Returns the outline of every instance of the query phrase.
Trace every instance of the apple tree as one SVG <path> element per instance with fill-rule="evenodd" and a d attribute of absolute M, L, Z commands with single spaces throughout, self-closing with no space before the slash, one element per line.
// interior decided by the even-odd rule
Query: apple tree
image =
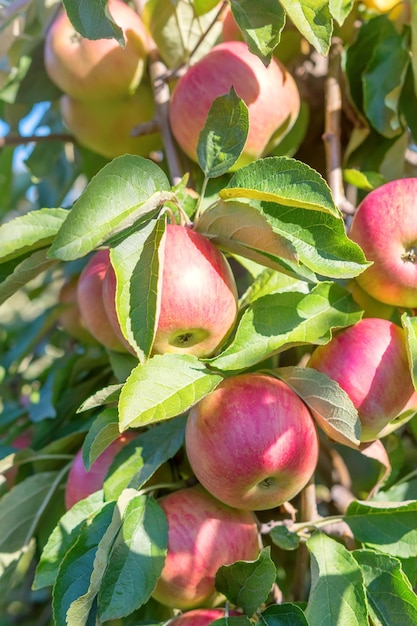
<path fill-rule="evenodd" d="M 378 0 L 5 0 L 0 8 L 0 626 L 250 625 L 411 626 L 417 621 L 417 3 Z"/>

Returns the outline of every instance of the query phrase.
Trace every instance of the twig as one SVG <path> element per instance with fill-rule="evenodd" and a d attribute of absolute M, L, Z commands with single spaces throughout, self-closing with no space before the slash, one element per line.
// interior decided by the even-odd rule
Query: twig
<path fill-rule="evenodd" d="M 295 567 L 295 571 L 292 592 L 294 599 L 299 600 L 306 600 L 306 573 L 308 569 L 309 559 L 309 555 L 307 547 L 303 542 L 298 547 Z M 309 522 L 318 518 L 317 505 L 314 480 L 312 477 L 301 493 L 301 499 L 300 514 L 301 522 Z"/>
<path fill-rule="evenodd" d="M 6 146 L 12 146 L 25 145 L 33 142 L 37 143 L 57 141 L 66 142 L 76 143 L 76 139 L 73 135 L 65 133 L 52 133 L 47 135 L 31 135 L 27 136 L 15 135 L 9 135 L 4 137 L 0 137 L 0 149 Z"/>
<path fill-rule="evenodd" d="M 356 208 L 347 200 L 344 190 L 342 173 L 340 132 L 342 103 L 342 92 L 340 84 L 341 76 L 341 66 L 340 61 L 342 49 L 342 43 L 336 38 L 332 44 L 330 49 L 328 63 L 328 73 L 325 82 L 325 130 L 322 138 L 325 146 L 327 177 L 328 181 L 335 203 L 345 216 L 352 215 Z"/>

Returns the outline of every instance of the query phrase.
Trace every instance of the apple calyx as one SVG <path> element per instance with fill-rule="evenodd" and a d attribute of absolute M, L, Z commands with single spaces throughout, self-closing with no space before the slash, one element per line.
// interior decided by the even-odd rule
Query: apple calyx
<path fill-rule="evenodd" d="M 198 344 L 202 341 L 209 337 L 209 333 L 204 329 L 200 328 L 196 328 L 177 333 L 168 340 L 168 344 L 176 348 L 188 348 Z"/>
<path fill-rule="evenodd" d="M 406 262 L 410 262 L 414 264 L 417 263 L 417 247 L 413 246 L 408 249 L 407 249 L 405 253 L 401 255 L 401 259 Z"/>

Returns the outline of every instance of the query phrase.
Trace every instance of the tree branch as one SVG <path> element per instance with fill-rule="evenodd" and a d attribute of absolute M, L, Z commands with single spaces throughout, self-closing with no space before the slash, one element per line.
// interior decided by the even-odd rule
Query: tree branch
<path fill-rule="evenodd" d="M 31 135 L 27 136 L 15 135 L 9 135 L 4 137 L 0 137 L 0 149 L 6 146 L 12 146 L 25 145 L 33 142 L 37 143 L 57 141 L 66 142 L 77 143 L 75 138 L 73 135 L 65 133 L 52 133 L 47 135 Z"/>

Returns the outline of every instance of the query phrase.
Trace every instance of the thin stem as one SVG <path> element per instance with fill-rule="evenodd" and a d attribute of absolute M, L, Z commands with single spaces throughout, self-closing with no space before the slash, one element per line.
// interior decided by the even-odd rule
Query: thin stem
<path fill-rule="evenodd" d="M 6 146 L 12 146 L 25 145 L 33 142 L 37 143 L 57 141 L 66 142 L 76 143 L 76 139 L 73 135 L 66 133 L 52 133 L 47 135 L 31 135 L 27 136 L 15 135 L 9 135 L 4 137 L 0 137 L 0 149 Z"/>
<path fill-rule="evenodd" d="M 309 553 L 305 544 L 301 543 L 298 548 L 297 553 L 295 567 L 295 572 L 292 590 L 293 597 L 297 600 L 305 600 L 307 595 L 306 584 L 306 573 L 308 569 L 309 561 Z M 313 476 L 301 492 L 301 503 L 300 512 L 301 522 L 306 522 L 306 526 L 310 524 L 312 520 L 318 517 L 314 479 Z"/>
<path fill-rule="evenodd" d="M 197 204 L 194 217 L 194 221 L 196 222 L 200 216 L 202 211 L 202 203 L 206 189 L 208 184 L 209 178 L 205 176 L 202 185 Z"/>

